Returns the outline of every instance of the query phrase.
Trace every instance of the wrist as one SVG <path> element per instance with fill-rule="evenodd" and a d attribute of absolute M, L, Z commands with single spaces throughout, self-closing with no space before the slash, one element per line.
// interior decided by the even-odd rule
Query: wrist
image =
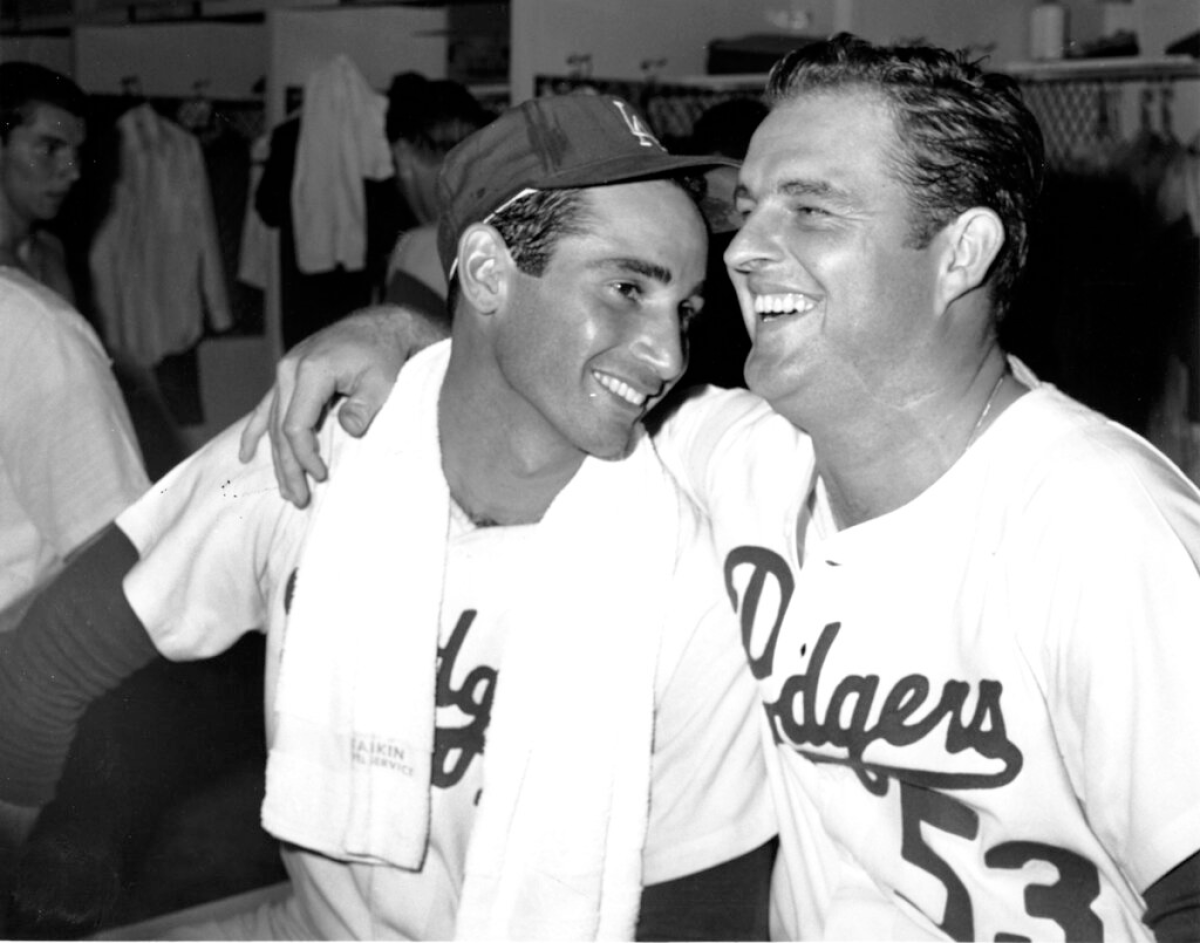
<path fill-rule="evenodd" d="M 396 352 L 401 364 L 417 352 L 449 336 L 450 330 L 448 319 L 435 317 L 420 309 L 394 304 L 383 304 L 360 313 L 364 325 L 371 333 L 370 343 L 390 348 Z"/>

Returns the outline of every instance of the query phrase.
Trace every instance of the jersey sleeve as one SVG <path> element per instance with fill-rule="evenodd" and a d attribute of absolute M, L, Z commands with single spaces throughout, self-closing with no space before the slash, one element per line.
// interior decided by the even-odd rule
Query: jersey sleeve
<path fill-rule="evenodd" d="M 73 312 L 46 310 L 42 322 L 24 316 L 18 323 L 21 336 L 6 337 L 4 419 L 0 423 L 0 450 L 14 489 L 26 514 L 60 558 L 65 558 L 145 492 L 148 482 L 124 399 L 100 347 L 85 323 Z M 35 304 L 30 293 L 23 303 Z"/>
<path fill-rule="evenodd" d="M 787 421 L 777 416 L 764 400 L 745 390 L 726 390 L 705 385 L 692 392 L 662 424 L 654 436 L 654 444 L 663 462 L 685 491 L 706 513 L 711 512 L 722 489 L 744 487 L 745 467 L 750 460 L 750 447 L 762 425 L 774 425 L 793 438 L 799 434 Z"/>
<path fill-rule="evenodd" d="M 649 830 L 644 855 L 644 883 L 650 885 L 679 878 L 737 858 L 767 842 L 777 831 L 767 786 L 760 734 L 761 714 L 757 690 L 740 643 L 738 624 L 721 592 L 715 558 L 706 530 L 683 553 L 671 594 L 672 619 L 660 657 Z"/>
<path fill-rule="evenodd" d="M 1047 488 L 1032 501 L 1026 515 L 1046 522 L 1026 551 L 1032 568 L 1027 585 L 1043 587 L 1025 598 L 1017 624 L 1039 625 L 1037 636 L 1028 639 L 1031 660 L 1042 666 L 1043 680 L 1064 759 L 1093 829 L 1140 893 L 1200 848 L 1200 686 L 1194 681 L 1200 654 L 1200 502 L 1194 488 L 1176 471 L 1142 444 L 1103 455 L 1100 463 L 1085 455 L 1049 459 L 1072 470 L 1072 480 Z"/>
<path fill-rule="evenodd" d="M 206 658 L 226 650 L 248 630 L 265 630 L 271 593 L 276 587 L 271 563 L 284 542 L 293 539 L 306 516 L 280 496 L 265 442 L 249 464 L 240 463 L 237 452 L 244 421 L 238 422 L 155 484 L 147 495 L 119 517 L 117 523 L 138 549 L 139 562 L 124 579 L 124 593 L 161 653 L 174 660 Z"/>

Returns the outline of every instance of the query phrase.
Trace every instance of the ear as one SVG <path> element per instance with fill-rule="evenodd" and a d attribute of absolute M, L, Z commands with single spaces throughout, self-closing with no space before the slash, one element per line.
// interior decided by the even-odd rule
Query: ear
<path fill-rule="evenodd" d="M 984 283 L 991 266 L 1003 246 L 1005 236 L 1003 223 L 993 210 L 976 206 L 964 212 L 946 226 L 941 235 L 946 242 L 939 273 L 939 302 L 943 308 Z"/>
<path fill-rule="evenodd" d="M 460 288 L 463 298 L 481 313 L 492 314 L 501 307 L 507 294 L 508 274 L 513 265 L 507 246 L 496 229 L 487 224 L 478 223 L 468 226 L 460 238 L 458 254 Z"/>

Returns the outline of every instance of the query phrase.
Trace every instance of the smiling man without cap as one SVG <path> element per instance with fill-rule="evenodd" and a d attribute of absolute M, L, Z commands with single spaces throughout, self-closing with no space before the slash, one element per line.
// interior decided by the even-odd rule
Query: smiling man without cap
<path fill-rule="evenodd" d="M 623 100 L 590 96 L 540 99 L 506 113 L 457 147 L 443 166 L 442 260 L 457 282 L 453 339 L 416 357 L 367 437 L 351 440 L 332 422 L 324 445 L 338 472 L 305 510 L 280 499 L 267 452 L 245 467 L 236 460 L 241 423 L 168 475 L 43 595 L 17 632 L 17 651 L 0 669 L 0 795 L 12 805 L 39 805 L 51 792 L 77 706 L 160 650 L 175 660 L 226 650 L 244 632 L 267 626 L 268 766 L 263 825 L 280 839 L 293 888 L 287 900 L 196 931 L 205 938 L 321 937 L 330 938 L 740 938 L 765 932 L 766 881 L 775 826 L 753 717 L 754 685 L 738 654 L 736 625 L 720 598 L 710 535 L 698 510 L 667 475 L 639 421 L 683 373 L 681 329 L 701 306 L 707 229 L 681 177 L 724 162 L 668 155 Z M 94 613 L 103 613 L 104 632 L 84 631 Z"/>
<path fill-rule="evenodd" d="M 767 762 L 782 826 L 772 905 L 774 936 L 819 939 L 1197 939 L 1200 930 L 1200 688 L 1193 679 L 1200 656 L 1200 499 L 1190 482 L 1142 439 L 1049 387 L 1001 349 L 995 334 L 1023 265 L 1043 168 L 1041 133 L 1012 81 L 938 48 L 876 46 L 844 35 L 798 49 L 775 66 L 767 89 L 772 111 L 755 133 L 740 176 L 738 204 L 744 223 L 725 256 L 754 343 L 744 369 L 751 391 L 698 396 L 667 422 L 657 444 L 713 518 L 725 579 L 773 743 Z M 382 329 L 380 320 L 348 324 L 342 347 L 332 334 L 298 358 L 300 388 L 283 424 L 298 452 L 283 451 L 280 472 L 320 471 L 307 430 L 331 388 L 344 389 L 361 425 L 403 351 L 362 350 L 355 332 Z M 374 355 L 380 372 L 363 372 Z"/>

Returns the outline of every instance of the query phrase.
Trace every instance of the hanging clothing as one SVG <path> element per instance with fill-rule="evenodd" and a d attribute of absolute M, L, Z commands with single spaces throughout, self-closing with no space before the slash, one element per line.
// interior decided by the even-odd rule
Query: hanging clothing
<path fill-rule="evenodd" d="M 1159 88 L 1159 108 L 1153 108 L 1155 89 L 1141 89 L 1141 118 L 1131 127 L 1122 127 L 1123 104 L 1137 88 L 1089 83 L 1057 85 L 1050 103 L 1065 106 L 1076 95 L 1094 91 L 1098 107 L 1093 128 L 1051 160 L 1029 262 L 1019 288 L 1019 298 L 1000 328 L 1005 348 L 1021 356 L 1058 388 L 1145 436 L 1183 466 L 1184 455 L 1172 442 L 1179 441 L 1185 401 L 1200 395 L 1200 386 L 1180 385 L 1179 373 L 1200 356 L 1188 334 L 1195 334 L 1196 307 L 1180 300 L 1195 283 L 1195 258 L 1189 256 L 1186 231 L 1177 223 L 1178 212 L 1167 212 L 1162 194 L 1184 147 L 1171 130 L 1170 94 Z M 1041 117 L 1052 141 L 1055 131 L 1075 133 L 1058 119 L 1063 109 L 1050 108 Z M 1161 402 L 1167 390 L 1173 398 L 1171 405 Z"/>
<path fill-rule="evenodd" d="M 199 340 L 207 326 L 218 332 L 233 326 L 204 160 L 198 140 L 178 125 L 158 115 L 148 103 L 129 110 L 117 120 L 121 170 L 113 188 L 111 210 L 101 224 L 89 254 L 95 303 L 103 336 L 110 349 L 140 365 L 152 366 L 168 355 L 186 351 Z"/>
<path fill-rule="evenodd" d="M 253 197 L 262 178 L 270 150 L 270 136 L 266 132 L 255 139 L 251 147 L 251 165 L 249 175 L 249 193 L 244 212 L 240 241 L 237 280 L 262 291 L 268 287 L 271 245 L 268 228 L 255 208 Z"/>
<path fill-rule="evenodd" d="M 1179 146 L 1168 165 L 1155 195 L 1158 213 L 1165 227 L 1163 237 L 1155 247 L 1162 275 L 1156 286 L 1165 305 L 1174 313 L 1172 343 L 1163 377 L 1162 393 L 1152 416 L 1148 437 L 1195 482 L 1200 483 L 1200 154 L 1195 149 Z"/>
<path fill-rule="evenodd" d="M 217 242 L 222 262 L 222 271 L 227 275 L 226 292 L 233 321 L 241 334 L 262 333 L 264 318 L 264 299 L 261 286 L 253 286 L 238 279 L 244 223 L 252 192 L 252 138 L 230 123 L 218 122 L 216 128 L 199 137 L 209 185 Z"/>
<path fill-rule="evenodd" d="M 306 82 L 291 200 L 296 236 L 296 259 L 301 271 L 311 273 L 327 271 L 340 266 L 352 271 L 363 269 L 366 261 L 366 215 L 363 179 L 382 180 L 394 175 L 391 152 L 385 134 L 387 98 L 373 90 L 351 60 L 341 54 L 311 74 Z"/>
<path fill-rule="evenodd" d="M 366 266 L 353 272 L 342 266 L 316 274 L 302 271 L 297 263 L 300 221 L 294 217 L 291 200 L 302 119 L 297 115 L 274 127 L 269 138 L 269 151 L 254 197 L 254 209 L 265 226 L 278 230 L 281 327 L 283 344 L 286 349 L 348 313 L 375 301 L 384 276 L 387 258 L 401 230 L 414 223 L 393 179 L 363 181 L 366 210 Z"/>

